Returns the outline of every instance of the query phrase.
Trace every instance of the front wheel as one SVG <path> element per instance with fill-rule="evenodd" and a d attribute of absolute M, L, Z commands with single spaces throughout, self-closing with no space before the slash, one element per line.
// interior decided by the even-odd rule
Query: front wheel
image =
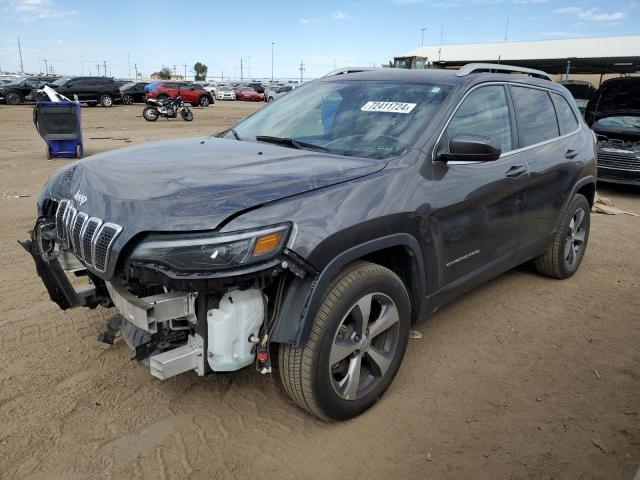
<path fill-rule="evenodd" d="M 148 121 L 152 121 L 152 122 L 157 120 L 159 116 L 159 114 L 158 110 L 154 107 L 146 107 L 143 111 L 143 117 Z"/>
<path fill-rule="evenodd" d="M 202 107 L 207 107 L 211 104 L 209 96 L 204 95 L 200 97 L 199 101 L 199 105 Z"/>
<path fill-rule="evenodd" d="M 5 98 L 5 102 L 10 105 L 17 105 L 21 103 L 22 102 L 22 98 L 20 94 L 16 92 L 8 92 Z"/>
<path fill-rule="evenodd" d="M 356 262 L 339 274 L 327 288 L 322 303 L 314 320 L 308 342 L 303 348 L 286 344 L 280 345 L 279 356 L 280 375 L 286 391 L 299 406 L 324 420 L 345 420 L 356 416 L 368 409 L 379 399 L 392 382 L 399 368 L 406 350 L 410 323 L 410 302 L 405 286 L 398 276 L 387 268 L 369 262 Z"/>
<path fill-rule="evenodd" d="M 576 193 L 562 217 L 560 225 L 552 242 L 544 254 L 534 261 L 537 271 L 546 276 L 561 279 L 568 278 L 576 272 L 582 261 L 587 245 L 590 228 L 590 205 L 585 196 Z"/>
<path fill-rule="evenodd" d="M 123 104 L 128 105 L 134 104 L 133 103 L 133 96 L 129 94 L 126 94 L 122 96 Z"/>
<path fill-rule="evenodd" d="M 185 107 L 180 110 L 181 117 L 186 121 L 192 121 L 194 117 L 192 111 L 188 108 Z"/>
<path fill-rule="evenodd" d="M 101 106 L 106 107 L 111 107 L 113 104 L 113 99 L 110 95 L 106 94 L 105 94 L 100 97 L 100 98 L 99 102 Z"/>

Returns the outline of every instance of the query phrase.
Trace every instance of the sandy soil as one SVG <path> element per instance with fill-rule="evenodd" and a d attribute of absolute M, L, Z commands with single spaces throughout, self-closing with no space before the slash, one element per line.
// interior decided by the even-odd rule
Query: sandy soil
<path fill-rule="evenodd" d="M 43 143 L 31 125 L 31 108 L 0 106 L 0 435 L 0 479 L 176 479 L 248 478 L 405 478 L 632 479 L 640 464 L 640 257 L 639 253 L 640 217 L 594 215 L 589 249 L 580 271 L 567 282 L 541 278 L 526 267 L 511 271 L 444 308 L 427 323 L 417 327 L 424 337 L 410 341 L 408 353 L 397 379 L 381 402 L 361 417 L 342 424 L 322 424 L 296 408 L 280 387 L 277 375 L 260 377 L 251 370 L 201 379 L 189 373 L 162 383 L 149 375 L 148 369 L 130 360 L 131 354 L 122 340 L 111 348 L 95 341 L 111 311 L 103 309 L 61 312 L 49 300 L 29 257 L 16 242 L 34 225 L 34 203 L 44 181 L 64 160 L 46 161 Z M 260 106 L 233 102 L 195 110 L 195 122 L 161 121 L 151 125 L 139 117 L 143 106 L 82 109 L 88 155 L 143 141 L 216 132 Z M 614 200 L 617 206 L 640 212 L 640 190 L 601 188 L 601 193 Z"/>

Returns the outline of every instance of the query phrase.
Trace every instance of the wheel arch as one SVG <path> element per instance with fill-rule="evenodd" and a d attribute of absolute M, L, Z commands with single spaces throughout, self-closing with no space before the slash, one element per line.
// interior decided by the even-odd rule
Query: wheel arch
<path fill-rule="evenodd" d="M 275 320 L 271 341 L 275 343 L 289 343 L 299 347 L 306 344 L 316 314 L 321 304 L 326 290 L 333 278 L 348 265 L 359 260 L 369 261 L 388 268 L 398 275 L 403 282 L 409 295 L 411 304 L 411 320 L 413 324 L 423 315 L 426 304 L 427 281 L 422 252 L 416 238 L 406 232 L 377 238 L 352 247 L 335 256 L 317 276 L 308 275 L 301 279 L 297 277 L 288 279 L 279 313 Z"/>

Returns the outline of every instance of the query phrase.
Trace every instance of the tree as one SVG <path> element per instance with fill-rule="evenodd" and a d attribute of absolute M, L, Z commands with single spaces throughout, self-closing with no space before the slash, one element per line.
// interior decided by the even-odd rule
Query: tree
<path fill-rule="evenodd" d="M 168 67 L 164 66 L 163 66 L 161 70 L 158 73 L 159 77 L 163 80 L 167 80 L 171 79 L 172 73 L 170 69 Z"/>
<path fill-rule="evenodd" d="M 200 62 L 196 62 L 193 68 L 195 73 L 195 81 L 205 81 L 206 79 L 208 68 L 206 65 Z"/>

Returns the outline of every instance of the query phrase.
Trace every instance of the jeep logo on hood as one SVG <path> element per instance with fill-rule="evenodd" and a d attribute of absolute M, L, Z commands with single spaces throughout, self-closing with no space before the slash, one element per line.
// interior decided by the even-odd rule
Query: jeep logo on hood
<path fill-rule="evenodd" d="M 87 200 L 87 196 L 80 193 L 80 191 L 78 191 L 73 197 L 76 202 L 78 206 L 82 206 Z"/>

